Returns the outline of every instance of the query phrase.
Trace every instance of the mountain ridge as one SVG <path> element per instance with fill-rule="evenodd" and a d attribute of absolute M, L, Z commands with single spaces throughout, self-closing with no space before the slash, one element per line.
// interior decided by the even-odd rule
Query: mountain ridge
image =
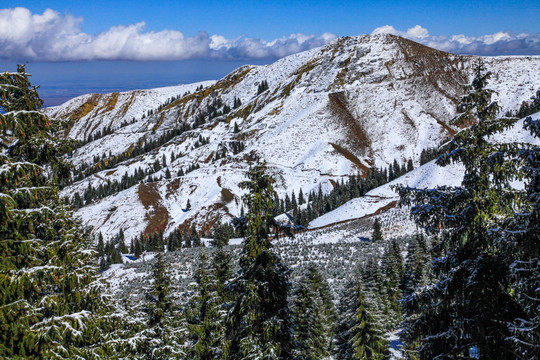
<path fill-rule="evenodd" d="M 106 238 L 113 237 L 120 227 L 126 230 L 126 241 L 151 228 L 168 233 L 180 225 L 208 229 L 209 224 L 238 215 L 242 206 L 242 190 L 237 187 L 251 162 L 257 156 L 267 161 L 278 181 L 277 191 L 281 195 L 302 189 L 306 194 L 321 185 L 324 192 L 332 190 L 332 183 L 369 169 L 412 159 L 417 166 L 421 151 L 451 137 L 458 129 L 449 124 L 461 92 L 461 85 L 468 82 L 471 65 L 478 57 L 453 55 L 391 35 L 367 35 L 356 37 L 340 38 L 324 47 L 289 56 L 269 65 L 241 67 L 220 80 L 160 89 L 104 95 L 98 98 L 86 95 L 60 106 L 44 110 L 52 117 L 72 120 L 72 126 L 66 136 L 82 141 L 110 127 L 111 133 L 88 143 L 73 153 L 72 160 L 77 167 L 83 164 L 94 165 L 96 156 L 104 161 L 133 150 L 145 142 L 154 141 L 171 129 L 186 125 L 186 130 L 153 149 L 95 173 L 65 188 L 63 194 L 72 198 L 77 193 L 82 195 L 90 183 L 94 187 L 135 174 L 138 168 L 152 171 L 152 176 L 164 179 L 134 186 L 79 209 L 83 222 L 101 231 Z M 497 99 L 504 110 L 509 110 L 530 96 L 540 82 L 540 57 L 484 58 L 487 68 L 495 73 L 491 87 L 499 93 Z M 179 177 L 177 171 L 193 165 L 200 167 Z M 154 172 L 153 166 L 164 157 L 168 165 Z M 258 88 L 264 80 L 269 87 L 258 94 Z M 241 143 L 244 149 L 236 153 L 233 148 Z M 193 206 L 188 212 L 185 207 L 188 198 Z M 173 174 L 166 180 L 166 168 Z M 145 203 L 149 191 L 153 200 Z M 234 106 L 238 98 L 241 106 Z"/>

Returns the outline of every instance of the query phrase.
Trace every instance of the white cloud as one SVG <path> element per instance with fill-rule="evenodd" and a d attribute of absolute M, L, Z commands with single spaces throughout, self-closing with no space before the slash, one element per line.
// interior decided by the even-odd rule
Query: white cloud
<path fill-rule="evenodd" d="M 482 55 L 520 55 L 533 54 L 540 55 L 540 33 L 531 35 L 526 33 L 516 34 L 509 32 L 500 32 L 476 37 L 466 36 L 462 34 L 447 36 L 436 36 L 430 35 L 429 31 L 419 25 L 414 26 L 406 31 L 400 31 L 389 25 L 376 28 L 371 34 L 392 34 L 401 36 L 440 50 L 461 54 Z"/>
<path fill-rule="evenodd" d="M 64 61 L 91 60 L 177 60 L 207 58 L 246 59 L 276 58 L 323 45 L 336 38 L 335 34 L 326 33 L 320 36 L 300 34 L 294 34 L 268 42 L 264 40 L 241 37 L 234 39 L 228 39 L 220 35 L 212 35 L 202 32 L 187 38 L 182 32 L 174 30 L 165 30 L 157 32 L 144 32 L 145 22 L 124 26 L 115 26 L 97 35 L 92 35 L 82 32 L 80 26 L 83 20 L 68 14 L 63 15 L 49 8 L 42 14 L 32 14 L 28 9 L 19 7 L 12 9 L 0 9 L 0 57 L 21 60 Z"/>
<path fill-rule="evenodd" d="M 208 58 L 249 60 L 253 59 L 278 58 L 294 53 L 325 45 L 336 38 L 336 34 L 326 33 L 319 35 L 293 34 L 269 41 L 241 36 L 233 39 L 228 39 L 218 34 L 209 36 L 205 31 L 189 37 L 177 30 L 145 31 L 145 23 L 115 26 L 95 36 L 81 31 L 82 18 L 48 9 L 41 14 L 33 14 L 26 8 L 19 7 L 11 9 L 0 9 L 0 58 L 22 61 L 29 60 L 54 61 L 101 60 L 175 60 Z M 449 36 L 432 36 L 427 29 L 417 25 L 405 31 L 400 31 L 389 25 L 374 29 L 373 34 L 390 33 L 408 38 L 438 49 L 455 53 L 487 55 L 522 54 L 540 54 L 540 34 L 532 35 L 524 33 L 518 35 L 508 32 L 502 32 L 476 37 L 465 36 L 461 34 Z"/>

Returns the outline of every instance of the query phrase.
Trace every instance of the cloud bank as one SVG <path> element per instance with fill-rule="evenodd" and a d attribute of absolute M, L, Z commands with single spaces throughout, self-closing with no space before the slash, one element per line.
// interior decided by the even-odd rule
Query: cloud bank
<path fill-rule="evenodd" d="M 254 59 L 279 58 L 287 55 L 321 46 L 335 39 L 336 35 L 328 33 L 318 36 L 314 35 L 294 34 L 268 42 L 263 40 L 243 37 L 232 39 L 227 39 L 219 35 L 209 36 L 205 31 L 187 38 L 182 32 L 174 30 L 165 30 L 157 32 L 144 32 L 145 23 L 141 22 L 133 25 L 115 26 L 97 35 L 92 35 L 82 32 L 80 26 L 83 20 L 68 14 L 63 15 L 49 8 L 42 14 L 32 14 L 28 9 L 19 7 L 12 9 L 0 9 L 0 58 L 48 61 L 115 60 L 149 61 L 154 60 L 177 60 L 211 58 L 226 59 Z"/>
<path fill-rule="evenodd" d="M 441 50 L 458 54 L 479 55 L 540 55 L 540 33 L 532 35 L 526 33 L 516 34 L 509 32 L 498 32 L 494 34 L 485 35 L 477 37 L 472 37 L 463 35 L 441 36 L 436 36 L 430 35 L 429 31 L 421 26 L 417 25 L 405 31 L 400 31 L 389 25 L 386 25 L 375 29 L 371 34 L 392 34 L 401 36 L 423 44 L 430 47 Z"/>
<path fill-rule="evenodd" d="M 269 41 L 244 37 L 228 39 L 220 35 L 210 35 L 204 31 L 192 36 L 186 36 L 178 30 L 145 31 L 145 23 L 115 26 L 104 32 L 93 35 L 81 31 L 82 18 L 48 9 L 41 14 L 33 14 L 26 8 L 19 7 L 11 9 L 0 9 L 0 58 L 18 60 L 61 61 L 110 60 L 129 60 L 140 61 L 163 60 L 208 59 L 221 59 L 240 60 L 280 58 L 295 53 L 325 45 L 338 37 L 334 34 L 326 33 L 319 35 L 294 34 Z M 418 25 L 406 31 L 400 31 L 391 26 L 387 25 L 374 30 L 373 34 L 388 33 L 399 35 L 438 49 L 455 53 L 485 55 L 501 55 L 540 54 L 540 34 L 533 35 L 504 32 L 478 37 L 468 37 L 464 35 L 442 36 L 431 36 L 428 30 Z"/>

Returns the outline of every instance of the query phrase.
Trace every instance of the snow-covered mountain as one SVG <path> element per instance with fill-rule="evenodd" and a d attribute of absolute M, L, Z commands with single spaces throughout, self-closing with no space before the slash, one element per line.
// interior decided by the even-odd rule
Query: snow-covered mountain
<path fill-rule="evenodd" d="M 469 82 L 472 66 L 477 58 L 441 52 L 393 35 L 368 35 L 338 39 L 324 47 L 293 55 L 266 66 L 243 66 L 220 80 L 158 89 L 78 97 L 62 105 L 44 110 L 53 118 L 69 119 L 72 125 L 65 135 L 71 138 L 90 141 L 73 153 L 72 160 L 75 166 L 100 164 L 102 169 L 63 189 L 65 196 L 83 195 L 90 185 L 95 188 L 144 171 L 160 181 L 144 181 L 83 207 L 78 212 L 86 224 L 94 226 L 108 239 L 122 228 L 128 240 L 142 232 L 169 231 L 184 225 L 207 229 L 216 221 L 240 214 L 242 190 L 238 186 L 255 157 L 265 159 L 278 181 L 276 189 L 281 196 L 302 190 L 307 193 L 320 187 L 328 193 L 334 182 L 365 171 L 372 166 L 379 167 L 412 159 L 417 166 L 421 151 L 451 137 L 458 129 L 449 125 L 461 92 L 461 85 Z M 494 75 L 489 87 L 498 92 L 497 99 L 504 111 L 514 109 L 523 101 L 528 99 L 540 85 L 540 56 L 483 58 Z M 363 201 L 371 208 L 365 215 L 375 213 L 395 200 L 392 195 L 370 194 Z M 337 222 L 336 214 L 330 213 L 312 222 L 311 227 L 315 228 Z M 422 171 L 426 186 L 436 184 L 435 170 L 427 165 Z M 446 172 L 438 179 L 453 182 Z M 188 200 L 192 209 L 185 208 Z M 157 144 L 159 138 L 166 142 Z"/>

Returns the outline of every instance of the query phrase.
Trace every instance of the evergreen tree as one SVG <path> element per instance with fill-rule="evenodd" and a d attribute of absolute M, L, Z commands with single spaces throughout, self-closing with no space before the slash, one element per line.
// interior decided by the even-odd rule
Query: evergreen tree
<path fill-rule="evenodd" d="M 305 278 L 302 278 L 293 294 L 293 302 L 292 306 L 294 326 L 294 337 L 295 345 L 294 350 L 295 358 L 300 359 L 322 359 L 329 356 L 329 340 L 324 318 L 322 300 L 315 294 L 314 290 L 310 287 Z"/>
<path fill-rule="evenodd" d="M 212 245 L 219 248 L 225 246 L 229 244 L 230 236 L 227 226 L 223 224 L 220 224 L 214 227 Z"/>
<path fill-rule="evenodd" d="M 518 177 L 516 169 L 516 146 L 511 144 L 500 144 L 489 141 L 489 137 L 514 125 L 516 118 L 495 118 L 499 109 L 497 103 L 491 101 L 493 91 L 485 88 L 491 73 L 487 72 L 483 63 L 479 60 L 474 69 L 474 78 L 471 85 L 467 85 L 453 125 L 470 127 L 457 133 L 437 162 L 441 167 L 453 162 L 461 162 L 466 170 L 460 187 L 439 187 L 435 189 L 421 189 L 401 188 L 400 193 L 403 203 L 413 205 L 412 211 L 417 223 L 433 234 L 441 229 L 447 235 L 440 238 L 444 243 L 445 254 L 434 262 L 434 269 L 442 278 L 433 286 L 422 288 L 407 298 L 405 304 L 410 315 L 405 322 L 404 338 L 409 344 L 417 342 L 420 358 L 469 358 L 473 352 L 481 359 L 507 359 L 514 358 L 510 341 L 511 334 L 507 325 L 512 319 L 521 315 L 515 301 L 509 291 L 509 257 L 504 254 L 498 242 L 501 226 L 521 206 L 522 194 L 511 187 L 511 182 Z"/>
<path fill-rule="evenodd" d="M 187 230 L 187 227 L 184 232 L 184 237 L 183 235 L 184 243 L 184 247 L 187 248 L 191 248 L 192 246 L 192 239 Z"/>
<path fill-rule="evenodd" d="M 231 299 L 231 295 L 229 289 L 225 287 L 232 276 L 231 261 L 231 253 L 224 251 L 222 247 L 218 247 L 218 250 L 214 254 L 212 260 L 211 270 L 216 280 L 216 289 L 218 296 L 222 299 L 224 304 L 228 304 Z"/>
<path fill-rule="evenodd" d="M 519 150 L 519 155 L 523 162 L 523 175 L 526 180 L 525 194 L 529 207 L 524 211 L 517 213 L 515 219 L 511 219 L 508 225 L 509 231 L 503 234 L 500 241 L 504 246 L 504 253 L 513 260 L 510 265 L 511 287 L 519 306 L 520 310 L 516 315 L 510 326 L 510 330 L 513 336 L 509 339 L 513 345 L 516 357 L 522 359 L 540 358 L 540 248 L 537 244 L 540 244 L 540 145 L 528 145 Z M 529 116 L 524 123 L 524 128 L 530 132 L 536 139 L 540 139 L 540 120 L 534 120 Z M 532 107 L 540 110 L 540 89 L 536 94 Z"/>
<path fill-rule="evenodd" d="M 410 295 L 416 288 L 424 285 L 426 281 L 428 259 L 426 239 L 423 234 L 416 234 L 411 239 L 408 246 L 408 253 L 404 269 L 404 274 L 401 288 L 406 295 Z"/>
<path fill-rule="evenodd" d="M 404 273 L 404 266 L 400 248 L 395 239 L 393 240 L 383 257 L 383 262 L 385 267 L 386 283 L 386 288 L 388 300 L 393 313 L 391 315 L 394 325 L 397 325 L 401 319 L 401 309 L 399 304 L 402 294 L 400 287 Z"/>
<path fill-rule="evenodd" d="M 272 250 L 269 238 L 271 234 L 278 235 L 279 227 L 270 211 L 277 196 L 273 189 L 274 180 L 267 172 L 266 165 L 259 163 L 248 172 L 248 180 L 239 185 L 248 190 L 244 200 L 248 205 L 246 233 L 239 262 L 240 268 L 231 284 L 235 300 L 230 312 L 229 327 L 229 352 L 232 359 L 286 359 L 290 357 L 292 348 L 291 317 L 288 306 L 289 280 L 289 270 Z"/>
<path fill-rule="evenodd" d="M 305 199 L 302 189 L 300 188 L 298 196 L 298 205 L 302 205 L 306 202 Z"/>
<path fill-rule="evenodd" d="M 340 321 L 338 329 L 337 344 L 337 359 L 384 359 L 388 358 L 388 344 L 384 338 L 382 332 L 377 326 L 375 318 L 372 314 L 366 300 L 363 287 L 359 277 L 355 280 L 350 282 L 347 287 L 345 294 L 341 297 L 340 310 Z"/>
<path fill-rule="evenodd" d="M 0 269 L 0 357 L 33 359 L 54 358 L 100 358 L 109 348 L 112 328 L 106 327 L 114 321 L 110 313 L 108 297 L 103 285 L 98 279 L 98 270 L 89 235 L 72 216 L 59 198 L 57 185 L 66 181 L 69 175 L 69 166 L 60 156 L 71 150 L 71 143 L 60 140 L 55 134 L 65 124 L 50 121 L 40 110 L 42 103 L 35 87 L 31 86 L 24 66 L 19 65 L 16 72 L 0 73 L 0 138 Z"/>
<path fill-rule="evenodd" d="M 98 240 L 97 249 L 96 247 L 98 257 L 103 257 L 105 248 L 103 236 L 101 232 L 100 232 L 98 236 Z"/>
<path fill-rule="evenodd" d="M 189 342 L 187 355 L 189 359 L 200 360 L 213 360 L 225 357 L 224 349 L 225 337 L 225 312 L 221 305 L 223 300 L 218 293 L 218 284 L 214 275 L 208 265 L 205 251 L 201 250 L 198 269 L 195 275 L 196 283 L 194 293 L 189 302 L 186 312 Z"/>
<path fill-rule="evenodd" d="M 389 300 L 388 291 L 383 274 L 377 260 L 371 258 L 362 266 L 361 271 L 364 293 L 367 302 L 372 314 L 377 320 L 378 326 L 382 329 L 389 330 L 395 327 L 396 320 L 392 309 L 392 305 Z"/>
<path fill-rule="evenodd" d="M 192 241 L 192 246 L 195 247 L 200 247 L 202 244 L 201 239 L 197 231 L 193 230 Z M 193 229 L 195 228 L 193 227 L 192 227 Z"/>
<path fill-rule="evenodd" d="M 162 163 L 161 167 L 164 168 L 168 167 L 167 166 L 167 163 L 165 154 L 163 154 L 162 157 Z"/>
<path fill-rule="evenodd" d="M 373 224 L 373 230 L 372 241 L 382 241 L 383 239 L 383 237 L 382 228 L 378 217 L 376 217 Z"/>
<path fill-rule="evenodd" d="M 334 329 L 337 316 L 331 297 L 328 285 L 323 279 L 315 266 L 310 266 L 301 278 L 298 286 L 293 295 L 293 312 L 295 328 L 294 334 L 295 346 L 294 352 L 296 358 L 303 359 L 319 359 L 328 357 L 332 348 L 332 342 L 334 335 Z"/>
<path fill-rule="evenodd" d="M 407 162 L 407 167 L 406 171 L 409 172 L 414 170 L 413 160 L 411 159 L 410 158 Z"/>
<path fill-rule="evenodd" d="M 168 359 L 181 358 L 184 354 L 184 347 L 182 343 L 185 325 L 174 308 L 173 299 L 171 295 L 171 281 L 169 275 L 165 269 L 165 264 L 163 260 L 163 253 L 158 253 L 153 272 L 153 283 L 151 292 L 147 296 L 147 323 L 142 336 L 145 340 L 144 345 L 144 352 L 147 359 Z"/>

